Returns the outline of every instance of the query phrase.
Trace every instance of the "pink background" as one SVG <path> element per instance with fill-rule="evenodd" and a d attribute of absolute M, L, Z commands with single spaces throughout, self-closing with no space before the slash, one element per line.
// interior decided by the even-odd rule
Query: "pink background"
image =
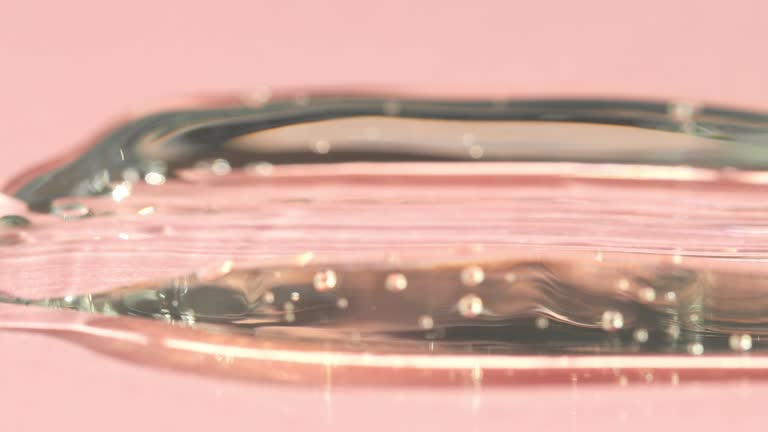
<path fill-rule="evenodd" d="M 591 95 L 682 98 L 768 108 L 768 57 L 764 54 L 768 33 L 768 2 L 760 0 L 706 1 L 697 0 L 473 1 L 376 1 L 342 0 L 320 1 L 241 1 L 219 0 L 214 2 L 138 0 L 120 3 L 96 0 L 6 0 L 0 3 L 0 114 L 0 150 L 7 156 L 1 159 L 13 169 L 76 142 L 128 108 L 180 94 L 240 90 L 267 85 L 283 88 L 387 85 L 399 88 L 467 93 L 523 95 Z"/>
<path fill-rule="evenodd" d="M 569 95 L 659 97 L 713 102 L 768 109 L 768 57 L 764 56 L 768 32 L 768 3 L 760 0 L 720 2 L 696 0 L 594 1 L 474 1 L 467 5 L 449 1 L 217 1 L 213 2 L 136 0 L 131 2 L 6 0 L 0 4 L 0 178 L 73 145 L 119 113 L 168 96 L 249 89 L 267 85 L 280 88 L 387 86 L 419 91 L 493 95 Z M 143 368 L 104 357 L 67 343 L 42 336 L 0 332 L 0 431 L 59 429 L 164 430 L 253 430 L 264 428 L 353 430 L 372 423 L 372 430 L 406 429 L 499 430 L 498 426 L 606 430 L 618 427 L 640 430 L 655 425 L 696 427 L 700 430 L 723 430 L 757 422 L 768 390 L 765 384 L 697 385 L 670 391 L 661 387 L 508 389 L 484 392 L 479 407 L 467 391 L 338 390 L 328 403 L 321 391 L 259 386 Z"/>

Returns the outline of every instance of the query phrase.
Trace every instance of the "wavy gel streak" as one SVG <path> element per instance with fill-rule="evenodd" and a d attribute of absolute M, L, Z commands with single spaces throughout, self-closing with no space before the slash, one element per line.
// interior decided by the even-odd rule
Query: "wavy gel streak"
<path fill-rule="evenodd" d="M 457 101 L 302 95 L 273 99 L 221 99 L 147 115 L 118 125 L 78 152 L 22 174 L 4 188 L 3 207 L 14 211 L 0 217 L 0 330 L 50 333 L 110 355 L 152 365 L 231 377 L 292 383 L 467 385 L 525 383 L 609 382 L 624 386 L 630 381 L 675 385 L 699 380 L 768 379 L 768 266 L 768 206 L 768 116 L 693 105 L 587 100 Z"/>

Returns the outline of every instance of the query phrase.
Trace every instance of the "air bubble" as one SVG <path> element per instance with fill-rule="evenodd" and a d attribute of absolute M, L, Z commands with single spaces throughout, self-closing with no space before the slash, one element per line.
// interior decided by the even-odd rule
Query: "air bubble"
<path fill-rule="evenodd" d="M 138 214 L 142 216 L 148 216 L 153 214 L 156 212 L 156 208 L 153 206 L 147 206 L 138 210 L 137 213 Z"/>
<path fill-rule="evenodd" d="M 264 302 L 269 304 L 273 304 L 275 300 L 275 296 L 273 292 L 269 291 L 267 291 L 263 296 L 262 298 Z"/>
<path fill-rule="evenodd" d="M 15 215 L 5 215 L 0 218 L 0 226 L 10 227 L 17 228 L 29 226 L 31 224 L 29 220 L 23 216 Z"/>
<path fill-rule="evenodd" d="M 698 109 L 696 105 L 692 102 L 686 101 L 677 101 L 669 104 L 668 108 L 668 112 L 670 116 L 674 121 L 683 123 L 692 121 L 693 117 L 697 113 Z"/>
<path fill-rule="evenodd" d="M 752 337 L 748 334 L 734 334 L 729 337 L 729 345 L 732 350 L 738 352 L 746 352 L 751 350 L 752 346 Z"/>
<path fill-rule="evenodd" d="M 399 292 L 405 290 L 407 287 L 408 283 L 407 279 L 405 275 L 401 273 L 393 273 L 388 275 L 385 281 L 385 286 L 388 291 L 393 292 Z"/>
<path fill-rule="evenodd" d="M 669 104 L 668 109 L 668 113 L 672 120 L 680 124 L 681 130 L 685 133 L 690 134 L 694 134 L 696 129 L 696 116 L 699 110 L 698 106 L 691 102 L 682 101 Z"/>
<path fill-rule="evenodd" d="M 506 282 L 510 284 L 514 284 L 517 280 L 518 278 L 516 273 L 512 272 L 509 272 L 504 275 L 504 279 Z"/>
<path fill-rule="evenodd" d="M 628 291 L 630 287 L 630 282 L 627 278 L 622 278 L 617 280 L 615 285 L 616 285 L 617 290 L 624 292 L 624 291 Z"/>
<path fill-rule="evenodd" d="M 482 283 L 485 277 L 485 273 L 481 267 L 474 265 L 463 269 L 460 276 L 462 283 L 466 286 L 470 287 L 474 287 Z"/>
<path fill-rule="evenodd" d="M 675 303 L 677 300 L 677 295 L 675 292 L 671 291 L 668 292 L 664 294 L 666 295 L 664 297 L 667 302 L 671 303 Z"/>
<path fill-rule="evenodd" d="M 111 189 L 111 195 L 112 199 L 116 202 L 121 202 L 125 199 L 131 195 L 132 185 L 130 182 L 125 181 L 118 183 L 112 184 Z"/>
<path fill-rule="evenodd" d="M 636 342 L 640 343 L 644 343 L 648 341 L 649 337 L 649 334 L 647 330 L 643 328 L 638 328 L 634 330 L 633 334 L 633 338 Z"/>
<path fill-rule="evenodd" d="M 400 114 L 402 108 L 400 102 L 395 100 L 388 100 L 383 105 L 383 111 L 385 115 L 392 116 L 396 116 Z"/>
<path fill-rule="evenodd" d="M 550 324 L 549 319 L 546 317 L 537 317 L 534 323 L 536 328 L 542 330 L 543 330 L 548 328 Z"/>
<path fill-rule="evenodd" d="M 638 297 L 642 302 L 649 303 L 656 301 L 656 292 L 653 288 L 645 287 L 638 290 Z"/>
<path fill-rule="evenodd" d="M 343 297 L 342 297 L 338 299 L 337 298 L 336 304 L 337 308 L 342 309 L 347 309 L 349 305 L 349 300 Z"/>
<path fill-rule="evenodd" d="M 337 284 L 337 278 L 336 273 L 332 270 L 326 270 L 315 273 L 313 280 L 313 285 L 316 290 L 321 292 L 333 290 Z"/>
<path fill-rule="evenodd" d="M 331 149 L 331 145 L 329 141 L 325 139 L 319 139 L 312 142 L 311 149 L 314 152 L 318 154 L 325 154 L 329 153 Z"/>
<path fill-rule="evenodd" d="M 673 339 L 675 339 L 679 338 L 681 331 L 681 330 L 679 325 L 675 323 L 670 323 L 667 327 L 666 331 L 667 335 Z"/>
<path fill-rule="evenodd" d="M 230 173 L 232 169 L 230 163 L 225 159 L 216 159 L 210 163 L 210 170 L 214 175 L 221 176 L 226 175 Z"/>
<path fill-rule="evenodd" d="M 483 311 L 483 303 L 481 298 L 476 295 L 472 294 L 468 294 L 460 299 L 458 303 L 458 308 L 459 312 L 463 317 L 468 318 L 473 318 L 479 316 Z"/>
<path fill-rule="evenodd" d="M 157 186 L 164 184 L 166 181 L 166 176 L 158 172 L 149 172 L 145 174 L 144 179 L 145 182 L 150 185 Z"/>
<path fill-rule="evenodd" d="M 53 205 L 50 212 L 64 220 L 76 220 L 85 218 L 93 215 L 90 209 L 82 203 L 76 202 L 66 202 L 62 203 L 58 203 Z"/>
<path fill-rule="evenodd" d="M 274 165 L 266 161 L 262 161 L 249 164 L 245 167 L 245 171 L 249 174 L 257 176 L 261 176 L 265 177 L 270 176 L 274 174 L 275 169 Z"/>
<path fill-rule="evenodd" d="M 433 328 L 434 326 L 434 322 L 433 318 L 429 315 L 423 315 L 418 318 L 418 324 L 421 329 L 428 330 Z"/>
<path fill-rule="evenodd" d="M 296 302 L 298 302 L 300 299 L 300 293 L 298 292 L 292 292 L 291 295 L 291 301 Z"/>
<path fill-rule="evenodd" d="M 689 354 L 696 356 L 702 355 L 704 351 L 704 349 L 703 345 L 699 342 L 692 342 L 687 345 L 687 350 Z"/>
<path fill-rule="evenodd" d="M 614 310 L 607 310 L 602 313 L 601 325 L 603 329 L 608 332 L 614 332 L 619 330 L 623 328 L 624 322 L 623 316 L 621 312 Z"/>

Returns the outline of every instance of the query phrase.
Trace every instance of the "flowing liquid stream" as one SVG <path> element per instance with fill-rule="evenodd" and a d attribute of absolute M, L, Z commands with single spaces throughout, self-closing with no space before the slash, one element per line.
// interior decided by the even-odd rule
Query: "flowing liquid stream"
<path fill-rule="evenodd" d="M 253 379 L 300 383 L 327 382 L 332 371 L 335 383 L 564 383 L 572 380 L 625 383 L 632 378 L 676 384 L 682 380 L 768 378 L 768 325 L 768 209 L 765 205 L 768 120 L 758 115 L 674 105 L 586 101 L 537 101 L 508 103 L 406 101 L 353 98 L 281 99 L 262 106 L 207 106 L 146 116 L 109 132 L 79 154 L 20 176 L 5 188 L 18 209 L 0 221 L 0 329 L 51 333 L 112 355 L 154 365 Z"/>

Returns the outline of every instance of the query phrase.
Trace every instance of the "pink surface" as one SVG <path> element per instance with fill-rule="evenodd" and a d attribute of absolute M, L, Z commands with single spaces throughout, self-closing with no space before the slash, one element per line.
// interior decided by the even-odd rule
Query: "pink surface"
<path fill-rule="evenodd" d="M 666 431 L 683 426 L 703 430 L 719 431 L 747 427 L 757 430 L 768 388 L 765 384 L 691 385 L 674 389 L 638 384 L 623 388 L 616 386 L 578 386 L 483 390 L 461 389 L 432 391 L 422 389 L 388 390 L 346 389 L 325 393 L 323 388 L 300 390 L 290 388 L 248 384 L 140 368 L 117 361 L 106 361 L 100 356 L 58 340 L 36 335 L 0 333 L 2 346 L 25 346 L 22 350 L 6 350 L 0 375 L 5 390 L 0 401 L 3 411 L 2 430 L 17 431 L 58 430 L 108 430 L 116 432 L 144 430 L 229 431 L 278 430 L 364 430 L 368 431 L 417 430 L 493 431 L 498 430 L 603 430 L 641 431 L 659 427 Z M 41 347 L 57 355 L 41 355 Z M 33 374 L 18 373 L 33 368 L 38 372 Z"/>
<path fill-rule="evenodd" d="M 169 2 L 136 1 L 119 5 L 100 1 L 28 2 L 10 0 L 0 11 L 0 114 L 0 169 L 7 174 L 65 149 L 128 108 L 171 95 L 255 88 L 262 86 L 295 87 L 383 85 L 414 90 L 495 95 L 581 95 L 659 97 L 699 100 L 768 109 L 768 60 L 762 53 L 768 34 L 768 3 L 758 0 L 723 3 L 689 1 L 473 2 L 471 9 L 443 1 L 336 2 Z M 354 430 L 419 430 L 499 430 L 498 426 L 574 430 L 639 430 L 650 427 L 694 427 L 701 431 L 756 426 L 768 386 L 759 383 L 695 384 L 674 389 L 637 384 L 626 387 L 564 387 L 495 389 L 476 394 L 470 389 L 413 390 L 337 389 L 326 395 L 323 389 L 277 388 L 140 367 L 109 358 L 63 341 L 39 335 L 0 332 L 0 384 L 0 430 L 61 430 L 252 430 L 259 428 Z"/>

